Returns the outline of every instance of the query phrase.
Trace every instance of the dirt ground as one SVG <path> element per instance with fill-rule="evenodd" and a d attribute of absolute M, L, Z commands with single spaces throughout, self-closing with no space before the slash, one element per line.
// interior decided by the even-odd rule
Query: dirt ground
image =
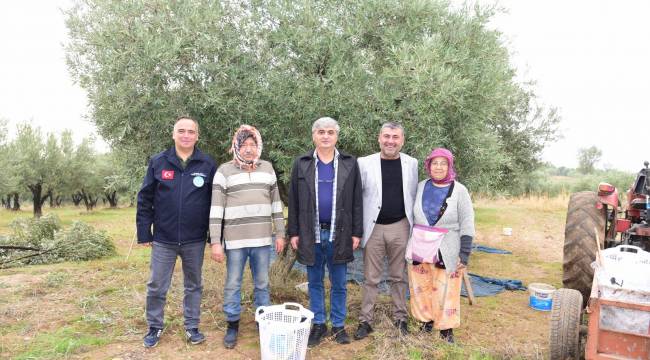
<path fill-rule="evenodd" d="M 180 266 L 176 269 L 166 308 L 166 329 L 159 346 L 153 349 L 143 349 L 142 336 L 146 329 L 144 317 L 144 296 L 148 270 L 148 251 L 136 247 L 126 261 L 131 239 L 130 230 L 114 235 L 121 256 L 101 261 L 34 266 L 0 270 L 0 359 L 66 358 L 88 359 L 260 359 L 259 341 L 251 308 L 251 291 L 250 276 L 246 278 L 243 293 L 243 315 L 239 343 L 233 351 L 224 349 L 221 342 L 226 326 L 221 310 L 224 267 L 207 260 L 204 266 L 204 299 L 202 307 L 202 330 L 207 337 L 206 343 L 195 346 L 188 345 L 183 339 L 182 292 Z M 399 337 L 390 323 L 390 298 L 381 296 L 376 309 L 377 319 L 376 331 L 370 338 L 342 346 L 329 340 L 308 352 L 308 359 L 422 359 L 430 357 L 456 359 L 499 359 L 504 358 L 543 359 L 548 357 L 548 313 L 536 311 L 528 307 L 528 291 L 506 291 L 496 296 L 478 298 L 476 304 L 470 306 L 465 298 L 461 300 L 461 327 L 455 331 L 458 346 L 447 346 L 434 335 L 416 333 L 418 324 L 411 323 L 412 336 Z M 544 282 L 559 287 L 561 283 L 561 260 L 566 199 L 541 199 L 475 199 L 477 230 L 476 243 L 513 251 L 513 255 L 500 255 L 474 252 L 470 260 L 469 272 L 492 277 L 519 279 L 526 285 L 533 282 Z M 348 333 L 355 332 L 360 304 L 360 291 L 358 286 L 349 284 Z M 292 300 L 308 305 L 305 295 L 295 290 L 291 281 L 285 288 L 272 290 L 273 299 Z M 133 210 L 127 209 L 119 216 L 111 216 L 108 222 L 96 217 L 104 228 L 133 226 Z M 513 227 L 513 236 L 502 236 L 502 227 Z"/>

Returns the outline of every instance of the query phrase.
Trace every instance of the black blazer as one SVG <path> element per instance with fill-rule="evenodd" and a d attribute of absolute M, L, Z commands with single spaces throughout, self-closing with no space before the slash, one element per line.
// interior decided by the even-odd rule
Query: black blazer
<path fill-rule="evenodd" d="M 339 151 L 337 174 L 335 235 L 333 245 L 333 262 L 338 264 L 354 261 L 351 236 L 363 237 L 363 210 L 361 178 L 359 168 L 355 157 Z M 311 266 L 315 263 L 314 249 L 316 234 L 315 220 L 316 208 L 315 179 L 315 161 L 312 150 L 296 158 L 293 165 L 289 192 L 288 227 L 287 236 L 299 236 L 299 241 L 297 259 L 302 265 Z"/>

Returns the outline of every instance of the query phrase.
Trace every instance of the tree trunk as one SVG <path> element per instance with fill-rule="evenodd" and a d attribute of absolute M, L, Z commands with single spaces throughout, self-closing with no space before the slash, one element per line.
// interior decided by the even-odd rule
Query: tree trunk
<path fill-rule="evenodd" d="M 284 279 L 288 279 L 292 269 L 296 261 L 297 257 L 297 251 L 293 250 L 289 241 L 289 237 L 285 239 L 286 243 L 283 252 L 279 254 L 276 258 L 275 262 L 278 263 L 280 274 L 286 278 Z"/>
<path fill-rule="evenodd" d="M 75 206 L 79 206 L 79 205 L 83 199 L 83 197 L 81 193 L 77 192 L 77 193 L 72 194 L 72 199 L 73 203 Z"/>
<path fill-rule="evenodd" d="M 90 194 L 86 193 L 84 189 L 81 190 L 82 194 L 82 197 L 87 211 L 92 211 L 93 209 L 96 205 L 99 199 L 99 195 L 93 198 L 92 194 Z"/>
<path fill-rule="evenodd" d="M 110 208 L 117 208 L 118 202 L 116 190 L 111 192 L 105 193 L 105 200 L 107 200 L 109 202 L 110 206 Z"/>
<path fill-rule="evenodd" d="M 42 193 L 42 183 L 38 183 L 27 186 L 32 193 L 33 201 L 33 214 L 35 218 L 40 218 L 42 215 L 42 206 L 43 202 Z"/>
<path fill-rule="evenodd" d="M 94 199 L 92 195 L 90 195 L 88 196 L 90 205 L 90 210 L 93 210 L 94 206 L 95 208 L 100 197 L 99 196 L 99 195 L 94 197 Z"/>
<path fill-rule="evenodd" d="M 82 188 L 81 193 L 81 197 L 83 201 L 87 211 L 90 211 L 90 207 L 88 197 L 84 190 Z"/>
<path fill-rule="evenodd" d="M 278 180 L 277 184 L 281 200 L 284 204 L 288 204 L 289 200 L 289 182 L 279 181 Z M 279 180 L 284 174 L 285 173 L 279 170 L 275 172 L 277 177 Z"/>
<path fill-rule="evenodd" d="M 41 198 L 41 208 L 42 208 L 44 204 L 50 196 L 50 193 L 46 193 L 44 197 Z"/>
<path fill-rule="evenodd" d="M 20 209 L 20 203 L 19 194 L 16 192 L 14 192 L 13 195 L 13 206 L 11 210 L 15 211 L 19 211 Z"/>
<path fill-rule="evenodd" d="M 277 182 L 278 188 L 280 195 L 281 200 L 284 204 L 288 204 L 289 200 L 289 184 L 287 183 L 283 183 Z"/>
<path fill-rule="evenodd" d="M 51 190 L 50 189 L 48 193 L 49 203 L 49 207 L 52 208 L 56 207 L 55 197 L 53 195 L 53 191 Z"/>
<path fill-rule="evenodd" d="M 59 195 L 57 195 L 56 198 L 55 203 L 56 207 L 60 207 L 62 203 L 63 199 L 63 197 Z"/>

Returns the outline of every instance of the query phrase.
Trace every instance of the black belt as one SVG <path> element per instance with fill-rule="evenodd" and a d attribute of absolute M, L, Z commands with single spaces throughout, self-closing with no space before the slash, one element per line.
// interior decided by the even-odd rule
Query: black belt
<path fill-rule="evenodd" d="M 321 231 L 322 230 L 330 230 L 331 226 L 331 223 L 319 223 Z"/>

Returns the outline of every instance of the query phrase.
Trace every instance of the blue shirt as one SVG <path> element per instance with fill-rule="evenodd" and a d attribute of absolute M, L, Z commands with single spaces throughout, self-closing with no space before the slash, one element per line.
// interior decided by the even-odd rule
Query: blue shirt
<path fill-rule="evenodd" d="M 318 171 L 318 205 L 319 223 L 331 223 L 332 217 L 333 193 L 333 186 L 335 173 L 334 168 L 334 161 L 327 163 L 323 163 L 320 159 L 317 163 Z"/>
<path fill-rule="evenodd" d="M 422 208 L 425 215 L 430 226 L 434 226 L 437 221 L 442 205 L 446 198 L 450 185 L 443 187 L 434 186 L 429 179 L 425 184 L 422 196 Z"/>

